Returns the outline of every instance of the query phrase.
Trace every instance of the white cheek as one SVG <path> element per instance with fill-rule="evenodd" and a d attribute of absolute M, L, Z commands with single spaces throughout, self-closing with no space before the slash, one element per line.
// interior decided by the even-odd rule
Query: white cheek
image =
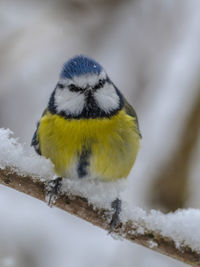
<path fill-rule="evenodd" d="M 84 103 L 85 103 L 83 94 L 82 94 L 75 92 L 71 92 L 67 89 L 61 90 L 57 89 L 55 95 L 55 101 L 57 113 L 58 112 L 64 111 L 67 115 L 71 115 L 71 114 L 75 115 L 79 115 L 82 111 L 84 107 Z"/>
<path fill-rule="evenodd" d="M 118 109 L 120 105 L 120 100 L 118 95 L 117 94 L 115 89 L 112 84 L 106 83 L 103 88 L 100 89 L 95 92 L 94 96 L 97 103 L 100 108 L 106 112 L 110 112 L 110 111 Z"/>

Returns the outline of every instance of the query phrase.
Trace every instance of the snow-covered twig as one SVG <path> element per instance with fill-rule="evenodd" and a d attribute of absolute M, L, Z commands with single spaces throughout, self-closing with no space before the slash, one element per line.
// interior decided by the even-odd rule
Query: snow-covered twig
<path fill-rule="evenodd" d="M 128 203 L 122 198 L 122 209 L 120 215 L 120 223 L 118 228 L 114 230 L 113 235 L 132 241 L 164 254 L 195 266 L 200 266 L 200 210 L 194 209 L 181 210 L 174 213 L 164 214 L 158 211 L 153 210 L 148 212 L 136 207 L 128 207 Z M 46 182 L 54 177 L 54 167 L 50 160 L 38 155 L 28 146 L 20 144 L 17 139 L 12 137 L 13 133 L 8 129 L 0 129 L 0 183 L 39 199 L 45 202 L 45 188 Z M 120 194 L 123 181 L 106 183 L 101 181 L 81 179 L 72 179 L 64 179 L 62 189 L 62 194 L 56 201 L 55 206 L 73 214 L 98 226 L 108 231 L 111 217 L 110 205 L 116 195 Z"/>
<path fill-rule="evenodd" d="M 146 225 L 141 226 L 141 222 L 136 220 L 131 220 L 123 223 L 121 222 L 117 229 L 114 230 L 113 234 L 120 237 L 124 238 L 171 257 L 194 266 L 200 266 L 200 253 L 194 250 L 188 245 L 178 247 L 177 243 L 171 238 L 163 235 L 157 231 L 153 230 Z M 109 230 L 108 217 L 109 211 L 102 208 L 98 208 L 94 205 L 90 203 L 84 198 L 73 194 L 70 192 L 64 194 L 57 199 L 55 206 L 62 209 L 87 221 L 108 231 Z M 45 182 L 30 175 L 25 175 L 18 169 L 6 166 L 8 167 L 0 168 L 0 183 L 41 200 L 45 202 Z"/>

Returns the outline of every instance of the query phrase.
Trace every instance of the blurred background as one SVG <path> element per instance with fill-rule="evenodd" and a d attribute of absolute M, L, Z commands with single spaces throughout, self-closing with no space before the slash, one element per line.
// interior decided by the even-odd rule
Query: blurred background
<path fill-rule="evenodd" d="M 200 136 L 199 132 L 200 114 L 200 0 L 167 1 L 155 0 L 68 0 L 50 1 L 0 0 L 0 127 L 10 128 L 21 141 L 29 145 L 37 122 L 57 81 L 62 64 L 69 58 L 77 54 L 85 54 L 94 58 L 104 66 L 112 80 L 134 106 L 138 114 L 142 134 L 141 149 L 135 165 L 127 182 L 126 197 L 131 204 L 148 210 L 153 208 L 167 212 L 189 207 L 200 208 L 199 180 L 200 166 Z M 104 231 L 62 211 L 55 208 L 51 209 L 44 203 L 0 185 L 0 267 L 94 267 L 108 267 L 187 266 L 127 241 L 115 240 Z"/>

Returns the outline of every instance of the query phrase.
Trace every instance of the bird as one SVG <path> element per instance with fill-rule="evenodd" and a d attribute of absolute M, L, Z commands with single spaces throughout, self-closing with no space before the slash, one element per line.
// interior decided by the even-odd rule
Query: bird
<path fill-rule="evenodd" d="M 77 55 L 67 61 L 63 66 L 57 83 L 49 99 L 48 104 L 39 121 L 31 143 L 37 153 L 44 156 L 52 161 L 55 167 L 55 172 L 58 177 L 76 179 L 97 179 L 108 182 L 117 180 L 128 176 L 136 159 L 140 144 L 141 133 L 140 133 L 137 114 L 120 90 L 115 86 L 102 66 L 97 62 L 91 58 L 83 55 Z M 111 230 L 116 226 L 121 208 L 121 200 L 115 199 L 111 205 L 115 210 L 111 222 Z M 58 186 L 56 183 L 53 193 L 57 191 Z"/>

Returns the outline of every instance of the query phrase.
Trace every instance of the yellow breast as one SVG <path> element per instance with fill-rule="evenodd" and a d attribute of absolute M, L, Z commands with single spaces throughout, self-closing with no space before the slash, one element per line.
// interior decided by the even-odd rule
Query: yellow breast
<path fill-rule="evenodd" d="M 77 165 L 84 150 L 85 151 L 89 151 L 88 156 L 87 176 L 108 180 L 116 179 L 126 177 L 129 173 L 136 158 L 139 146 L 139 136 L 137 128 L 133 118 L 126 114 L 124 110 L 122 110 L 117 114 L 110 118 L 92 119 L 72 119 L 68 120 L 58 115 L 53 115 L 49 112 L 42 117 L 38 131 L 38 136 L 42 155 L 51 159 L 55 166 L 55 172 L 60 176 L 65 177 L 78 176 Z"/>

